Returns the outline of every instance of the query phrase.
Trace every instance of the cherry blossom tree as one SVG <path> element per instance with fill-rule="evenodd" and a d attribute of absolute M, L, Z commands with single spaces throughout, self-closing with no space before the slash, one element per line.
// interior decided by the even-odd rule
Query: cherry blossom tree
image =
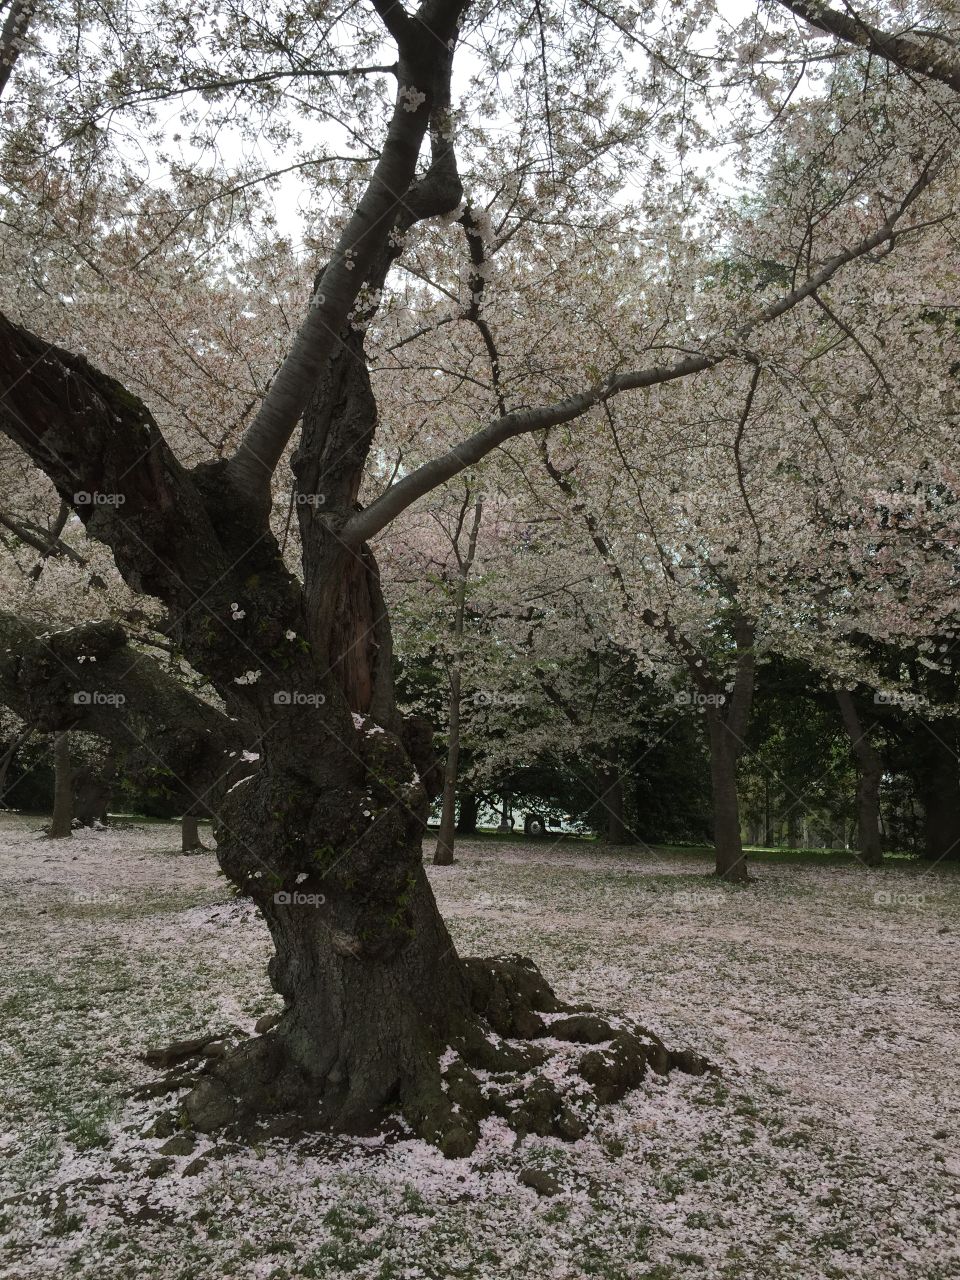
<path fill-rule="evenodd" d="M 703 197 L 702 182 L 666 181 L 665 148 L 681 170 L 689 146 L 710 137 L 683 99 L 711 10 L 692 4 L 659 27 L 591 6 L 576 14 L 546 5 L 472 9 L 462 0 L 424 0 L 417 9 L 373 0 L 373 12 L 267 9 L 258 25 L 244 12 L 159 7 L 133 37 L 123 12 L 50 50 L 41 37 L 23 64 L 23 93 L 12 105 L 3 163 L 18 203 L 27 207 L 46 154 L 69 154 L 73 175 L 88 181 L 110 166 L 114 121 L 135 122 L 141 144 L 167 151 L 152 105 L 183 97 L 197 144 L 207 145 L 233 121 L 278 149 L 297 147 L 316 120 L 331 121 L 356 149 L 330 162 L 303 148 L 294 164 L 327 168 L 314 193 L 330 205 L 315 220 L 315 288 L 235 446 L 185 461 L 142 398 L 90 359 L 6 317 L 0 319 L 0 425 L 112 555 L 128 589 L 162 601 L 177 648 L 218 693 L 228 718 L 257 735 L 259 766 L 218 805 L 218 860 L 231 882 L 256 902 L 274 939 L 270 978 L 286 1004 L 279 1025 L 218 1062 L 185 1100 L 186 1115 L 200 1128 L 215 1128 L 269 1110 L 297 1110 L 336 1128 L 368 1130 L 392 1107 L 450 1155 L 471 1150 L 482 1115 L 498 1108 L 519 1130 L 582 1134 L 584 1093 L 608 1101 L 640 1082 L 646 1063 L 703 1068 L 694 1056 L 668 1054 L 654 1038 L 565 1007 L 527 960 L 460 960 L 431 896 L 419 850 L 428 799 L 423 727 L 403 721 L 393 699 L 389 626 L 371 541 L 415 502 L 511 441 L 578 423 L 588 439 L 616 403 L 655 387 L 699 388 L 705 375 L 751 385 L 759 346 L 780 343 L 785 318 L 808 313 L 831 282 L 871 270 L 876 256 L 925 234 L 951 159 L 952 98 L 937 84 L 939 118 L 922 134 L 912 85 L 896 80 L 888 98 L 895 127 L 879 149 L 854 92 L 809 107 L 815 134 L 844 178 L 839 194 L 819 191 L 809 207 L 756 221 L 756 247 L 777 271 L 707 288 L 694 224 L 702 216 L 721 240 L 739 218 Z M 377 494 L 360 489 L 383 472 L 384 456 L 368 363 L 395 276 L 417 280 L 430 299 L 418 308 L 412 283 L 397 294 L 405 319 L 422 312 L 405 336 L 462 321 L 485 372 L 471 406 L 431 376 L 435 414 L 449 430 L 420 432 L 419 455 Z M 645 235 L 666 240 L 618 303 L 614 264 L 590 262 L 599 236 L 625 235 L 624 263 Z M 293 471 L 301 576 L 293 574 L 270 521 L 276 471 L 288 458 Z M 532 1042 L 549 1027 L 551 1036 L 610 1044 L 579 1059 L 579 1084 L 564 1095 L 541 1066 L 548 1054 Z M 474 307 L 477 277 L 503 286 L 500 329 Z M 753 120 L 773 127 L 787 105 L 757 76 Z M 77 680 L 85 636 L 55 642 L 64 676 Z M 453 61 L 466 48 L 479 63 L 459 107 Z M 638 209 L 618 210 L 611 198 L 638 177 L 650 182 Z M 483 1094 L 475 1071 L 514 1072 L 513 1083 Z M 64 58 L 70 85 L 52 102 L 51 59 Z M 623 68 L 623 53 L 639 40 L 650 48 L 645 62 Z M 497 140 L 499 113 L 514 116 L 513 136 Z M 105 660 L 119 648 L 116 635 L 99 635 Z M 628 92 L 615 101 L 612 76 L 621 69 Z M 763 58 L 752 39 L 742 52 L 748 66 Z M 185 37 L 193 22 L 210 34 L 194 45 Z M 306 102 L 300 123 L 278 105 Z M 98 361 L 126 377 L 119 359 Z"/>

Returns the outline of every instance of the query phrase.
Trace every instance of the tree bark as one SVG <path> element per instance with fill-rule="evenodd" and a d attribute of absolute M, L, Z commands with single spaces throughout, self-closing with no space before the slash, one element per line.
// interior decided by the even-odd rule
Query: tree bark
<path fill-rule="evenodd" d="M 954 778 L 939 785 L 929 785 L 923 792 L 924 818 L 924 857 L 937 861 L 946 860 L 960 861 L 960 788 Z"/>
<path fill-rule="evenodd" d="M 799 821 L 795 807 L 791 807 L 788 814 L 787 821 L 787 835 L 786 833 L 787 844 L 790 849 L 800 848 Z"/>
<path fill-rule="evenodd" d="M 512 799 L 510 791 L 505 791 L 502 796 L 501 801 L 501 813 L 497 831 L 503 833 L 509 833 L 513 831 L 512 806 Z"/>
<path fill-rule="evenodd" d="M 47 833 L 50 838 L 62 838 L 70 836 L 72 832 L 73 806 L 73 773 L 70 754 L 69 735 L 65 732 L 54 734 L 54 767 L 55 781 L 52 820 Z"/>
<path fill-rule="evenodd" d="M 843 5 L 839 11 L 820 0 L 779 0 L 783 7 L 825 33 L 833 35 L 842 42 L 868 50 L 874 56 L 889 62 L 912 74 L 937 80 L 960 92 L 960 59 L 957 55 L 955 43 L 924 29 L 888 30 L 871 25 L 864 12 L 856 12 L 852 6 Z"/>
<path fill-rule="evenodd" d="M 24 48 L 25 40 L 37 6 L 36 0 L 9 0 L 5 17 L 0 34 L 0 96 L 4 93 L 14 68 Z"/>
<path fill-rule="evenodd" d="M 454 50 L 465 0 L 425 0 L 412 15 L 390 0 L 373 0 L 375 9 L 398 46 L 397 97 L 378 160 L 366 188 L 340 234 L 331 258 L 318 278 L 308 309 L 237 451 L 229 463 L 231 485 L 255 503 L 269 505 L 270 479 L 329 361 L 334 358 L 342 331 L 350 329 L 350 316 L 362 284 L 379 279 L 383 254 L 393 257 L 389 240 L 396 226 L 406 229 L 421 217 L 415 209 L 420 187 L 430 179 L 433 204 L 428 213 L 451 213 L 461 201 L 463 191 L 450 142 L 444 140 Z M 415 180 L 418 158 L 429 128 L 433 145 L 433 166 L 419 185 Z M 412 103 L 408 91 L 416 85 L 420 100 Z"/>
<path fill-rule="evenodd" d="M 879 798 L 883 771 L 882 760 L 870 741 L 861 721 L 850 691 L 837 689 L 835 694 L 857 767 L 856 812 L 857 843 L 861 860 L 868 866 L 881 866 L 883 861 Z"/>

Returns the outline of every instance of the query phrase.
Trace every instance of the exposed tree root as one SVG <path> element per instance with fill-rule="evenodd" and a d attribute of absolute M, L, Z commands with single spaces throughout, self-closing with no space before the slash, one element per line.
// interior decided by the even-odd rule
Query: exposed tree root
<path fill-rule="evenodd" d="M 283 1036 L 284 1016 L 264 1031 L 224 1051 L 223 1041 L 212 1035 L 178 1043 L 146 1055 L 149 1061 L 176 1070 L 139 1093 L 142 1097 L 192 1087 L 183 1102 L 182 1119 L 201 1131 L 225 1130 L 241 1138 L 267 1133 L 330 1129 L 371 1133 L 398 1112 L 413 1132 L 438 1146 L 447 1157 L 466 1156 L 476 1144 L 482 1119 L 501 1116 L 519 1135 L 534 1134 L 573 1140 L 586 1134 L 599 1105 L 617 1101 L 641 1083 L 647 1071 L 662 1075 L 675 1068 L 694 1075 L 717 1069 L 691 1050 L 670 1051 L 657 1036 L 625 1018 L 601 1016 L 588 1006 L 571 1006 L 558 999 L 533 962 L 519 956 L 464 960 L 471 1009 L 446 1047 L 405 1055 L 409 1064 L 389 1097 L 372 1097 L 331 1073 L 326 1079 L 313 1079 L 294 1061 Z"/>

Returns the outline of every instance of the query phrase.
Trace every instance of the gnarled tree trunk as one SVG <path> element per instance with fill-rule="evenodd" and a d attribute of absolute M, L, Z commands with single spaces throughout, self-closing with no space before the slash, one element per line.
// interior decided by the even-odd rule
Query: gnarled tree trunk
<path fill-rule="evenodd" d="M 437 907 L 421 862 L 428 803 L 439 782 L 429 729 L 401 718 L 394 705 L 389 621 L 370 548 L 352 556 L 316 512 L 353 503 L 375 414 L 360 342 L 350 338 L 347 353 L 330 368 L 337 388 L 322 388 L 306 419 L 294 466 L 300 493 L 324 492 L 324 504 L 298 503 L 304 549 L 306 618 L 297 617 L 292 591 L 275 623 L 290 656 L 261 671 L 255 700 L 264 718 L 259 772 L 227 795 L 216 830 L 219 862 L 230 879 L 253 897 L 269 926 L 275 948 L 269 975 L 286 1008 L 274 1028 L 215 1065 L 186 1100 L 186 1112 L 199 1128 L 215 1128 L 266 1112 L 292 1110 L 340 1130 L 368 1132 L 392 1109 L 449 1154 L 465 1154 L 476 1141 L 480 1117 L 500 1105 L 508 1116 L 521 1097 L 484 1098 L 472 1071 L 479 1067 L 507 1070 L 531 1066 L 544 1056 L 532 1046 L 490 1043 L 491 1030 L 522 1038 L 542 1029 L 537 1011 L 563 1008 L 529 962 L 461 962 Z M 553 1085 L 543 1080 L 548 1112 L 535 1120 L 541 1132 L 582 1132 Z M 262 601 L 247 613 L 261 618 L 268 610 Z M 629 1079 L 639 1080 L 634 1055 Z M 442 1064 L 448 1049 L 456 1064 Z"/>

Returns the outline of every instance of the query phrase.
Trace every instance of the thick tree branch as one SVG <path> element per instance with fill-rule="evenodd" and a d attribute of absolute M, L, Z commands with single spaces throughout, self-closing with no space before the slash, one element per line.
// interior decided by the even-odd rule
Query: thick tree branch
<path fill-rule="evenodd" d="M 852 752 L 861 768 L 865 770 L 875 770 L 881 768 L 880 756 L 869 739 L 868 732 L 863 726 L 859 713 L 850 690 L 837 687 L 834 692 L 844 726 L 850 740 Z"/>
<path fill-rule="evenodd" d="M 129 646 L 123 629 L 116 623 L 104 622 L 64 628 L 46 627 L 26 622 L 9 613 L 0 612 L 0 700 L 28 725 L 40 732 L 85 731 L 108 740 L 122 757 L 125 775 L 162 787 L 186 801 L 199 812 L 212 812 L 226 784 L 249 771 L 241 760 L 242 736 L 237 723 L 194 695 L 163 666 Z"/>
<path fill-rule="evenodd" d="M 438 101 L 448 101 L 453 48 L 459 18 L 468 0 L 426 0 L 412 19 L 396 0 L 374 0 L 378 13 L 399 47 L 398 93 L 382 151 L 366 189 L 337 242 L 290 349 L 228 467 L 235 488 L 262 508 L 269 507 L 270 478 L 331 358 L 344 339 L 355 300 L 392 233 L 397 212 L 403 207 L 414 179 L 421 147 Z"/>
<path fill-rule="evenodd" d="M 762 371 L 762 365 L 755 363 L 744 406 L 739 419 L 733 447 L 735 466 L 738 484 L 745 506 L 754 528 L 758 547 L 762 544 L 762 534 L 747 491 L 742 463 L 741 448 L 746 427 L 751 411 Z"/>
<path fill-rule="evenodd" d="M 777 0 L 781 5 L 809 24 L 848 43 L 867 50 L 904 70 L 937 80 L 960 92 L 960 63 L 955 48 L 927 33 L 909 32 L 902 34 L 890 33 L 875 26 L 853 12 L 843 13 L 815 0 Z"/>
<path fill-rule="evenodd" d="M 51 556 L 64 556 L 79 565 L 86 563 L 83 557 L 67 544 L 61 541 L 60 536 L 70 511 L 69 505 L 62 503 L 60 513 L 52 530 L 48 532 L 39 527 L 20 520 L 0 510 L 0 525 L 7 529 L 25 544 L 40 552 L 43 560 Z M 39 576 L 35 568 L 31 573 L 32 577 Z"/>
<path fill-rule="evenodd" d="M 42 552 L 41 557 L 30 572 L 30 578 L 35 581 L 41 576 L 47 560 L 52 557 L 64 557 L 79 565 L 84 565 L 87 561 L 67 544 L 62 541 L 62 535 L 71 514 L 71 506 L 61 499 L 58 515 L 46 534 L 47 547 Z"/>
<path fill-rule="evenodd" d="M 22 52 L 25 38 L 36 8 L 36 0 L 11 0 L 0 34 L 0 97 L 4 93 L 17 61 Z"/>
<path fill-rule="evenodd" d="M 187 609 L 227 566 L 194 478 L 177 462 L 143 402 L 83 358 L 50 344 L 0 315 L 0 427 L 49 477 L 63 500 L 77 513 L 91 535 L 111 546 L 124 579 L 133 587 Z"/>

